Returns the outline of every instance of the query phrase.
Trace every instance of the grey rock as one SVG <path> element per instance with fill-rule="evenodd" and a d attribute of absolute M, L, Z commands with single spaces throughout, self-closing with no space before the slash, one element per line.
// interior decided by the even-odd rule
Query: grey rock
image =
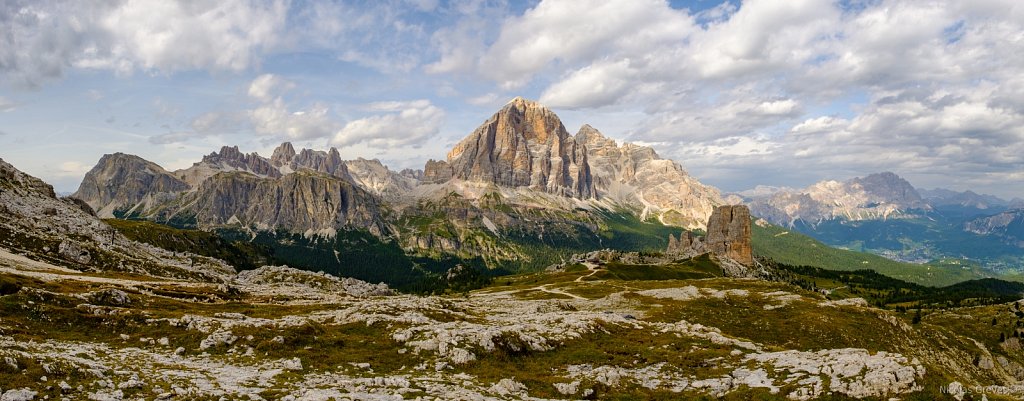
<path fill-rule="evenodd" d="M 451 169 L 453 178 L 471 181 L 481 181 L 509 187 L 524 187 L 549 193 L 584 199 L 596 197 L 585 147 L 577 143 L 568 133 L 557 116 L 550 110 L 535 102 L 516 97 L 448 152 L 447 163 Z M 447 174 L 442 165 L 436 162 L 425 167 L 425 178 L 435 182 Z"/>

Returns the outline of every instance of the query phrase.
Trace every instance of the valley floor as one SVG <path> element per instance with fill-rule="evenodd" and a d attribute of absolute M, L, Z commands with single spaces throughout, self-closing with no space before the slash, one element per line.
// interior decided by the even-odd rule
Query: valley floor
<path fill-rule="evenodd" d="M 835 300 L 785 284 L 727 278 L 625 281 L 602 278 L 595 266 L 570 272 L 501 277 L 493 286 L 465 294 L 426 297 L 393 294 L 383 287 L 280 267 L 268 267 L 241 273 L 228 285 L 85 274 L 35 261 L 2 250 L 0 260 L 0 336 L 0 391 L 3 399 L 287 399 L 291 400 L 492 399 L 795 399 L 844 398 L 956 399 L 1017 399 L 1024 396 L 1021 344 L 998 336 L 1018 324 L 1012 304 L 931 312 L 915 325 L 909 315 L 872 308 L 859 298 Z"/>

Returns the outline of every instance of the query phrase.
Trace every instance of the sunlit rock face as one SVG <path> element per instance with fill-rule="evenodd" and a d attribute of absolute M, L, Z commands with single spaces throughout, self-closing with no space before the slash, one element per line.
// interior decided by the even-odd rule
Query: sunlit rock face
<path fill-rule="evenodd" d="M 702 229 L 715 206 L 722 203 L 718 190 L 702 183 L 687 173 L 681 165 L 671 160 L 663 159 L 650 147 L 627 143 L 620 145 L 589 125 L 584 125 L 574 137 L 577 143 L 585 147 L 595 188 L 600 198 L 626 205 L 631 205 L 642 211 L 643 217 L 655 217 L 663 223 L 693 229 Z"/>
<path fill-rule="evenodd" d="M 450 167 L 451 177 L 469 181 L 482 181 L 510 187 L 525 187 L 549 193 L 584 199 L 596 197 L 585 149 L 570 136 L 557 116 L 550 110 L 534 102 L 519 98 L 515 98 L 458 144 L 448 154 L 446 163 L 428 163 L 424 175 L 433 181 L 439 182 L 448 176 Z"/>

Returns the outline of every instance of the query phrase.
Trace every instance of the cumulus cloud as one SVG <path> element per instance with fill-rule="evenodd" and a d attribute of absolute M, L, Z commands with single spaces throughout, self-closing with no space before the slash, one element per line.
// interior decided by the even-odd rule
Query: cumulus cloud
<path fill-rule="evenodd" d="M 511 18 L 504 23 L 498 39 L 487 49 L 479 63 L 480 72 L 510 88 L 518 87 L 527 82 L 533 74 L 543 70 L 554 62 L 570 65 L 608 55 L 619 56 L 633 54 L 647 54 L 647 50 L 665 43 L 682 40 L 693 27 L 692 21 L 686 13 L 671 12 L 664 1 L 642 0 L 615 2 L 583 0 L 579 1 L 543 1 L 520 17 Z"/>
<path fill-rule="evenodd" d="M 0 70 L 9 82 L 18 85 L 37 86 L 49 79 L 60 77 L 68 67 L 113 70 L 123 74 L 139 71 L 162 73 L 196 69 L 240 71 L 257 64 L 262 55 L 276 46 L 284 28 L 287 14 L 287 3 L 282 0 L 240 0 L 181 2 L 130 0 L 116 2 L 94 1 L 38 1 L 17 0 L 0 5 L 0 22 L 7 34 L 0 35 Z"/>
<path fill-rule="evenodd" d="M 315 103 L 307 110 L 291 111 L 280 97 L 250 111 L 249 115 L 255 132 L 260 135 L 269 136 L 282 136 L 289 139 L 298 140 L 321 138 L 327 138 L 336 131 L 339 125 L 328 113 L 329 109 L 323 104 Z"/>
<path fill-rule="evenodd" d="M 372 147 L 385 148 L 403 146 L 417 146 L 438 133 L 445 117 L 445 112 L 425 99 L 405 102 L 389 102 L 368 104 L 367 109 L 386 113 L 367 117 L 348 122 L 334 137 L 331 141 L 332 145 L 342 147 L 363 143 Z"/>
<path fill-rule="evenodd" d="M 295 85 L 291 82 L 273 74 L 264 74 L 259 76 L 251 82 L 247 92 L 250 97 L 265 102 L 271 102 L 275 97 L 283 92 L 293 89 Z"/>

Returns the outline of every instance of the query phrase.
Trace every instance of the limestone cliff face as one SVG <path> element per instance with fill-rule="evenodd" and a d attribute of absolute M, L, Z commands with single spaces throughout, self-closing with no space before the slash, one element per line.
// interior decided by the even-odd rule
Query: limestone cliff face
<path fill-rule="evenodd" d="M 515 98 L 451 150 L 447 156 L 447 163 L 451 170 L 452 177 L 464 180 L 486 182 L 509 187 L 525 187 L 535 190 L 583 199 L 596 197 L 585 148 L 576 143 L 553 112 L 537 103 L 520 98 Z M 448 175 L 443 164 L 435 163 L 425 168 L 425 178 L 437 183 Z"/>
<path fill-rule="evenodd" d="M 445 161 L 428 160 L 425 166 L 421 181 L 426 184 L 438 184 L 446 182 L 452 179 L 454 173 L 451 166 Z"/>
<path fill-rule="evenodd" d="M 381 234 L 379 206 L 374 197 L 351 182 L 329 175 L 307 171 L 289 174 L 277 179 L 269 179 L 241 173 L 220 173 L 203 182 L 194 194 L 190 194 L 182 209 L 173 211 L 193 213 L 199 223 L 210 226 L 239 224 L 264 229 L 280 229 L 296 232 L 325 232 L 344 227 L 366 228 L 377 235 Z"/>
<path fill-rule="evenodd" d="M 627 143 L 620 146 L 613 140 L 606 137 L 589 125 L 584 125 L 575 136 L 575 141 L 586 148 L 595 188 L 601 198 L 638 206 L 646 213 L 655 213 L 662 222 L 691 229 L 702 228 L 716 205 L 722 203 L 719 192 L 714 188 L 703 184 L 687 173 L 678 163 L 663 159 L 651 148 Z"/>
<path fill-rule="evenodd" d="M 706 250 L 714 254 L 727 257 L 745 266 L 750 266 L 754 264 L 751 244 L 752 234 L 750 212 L 748 207 L 743 205 L 733 205 L 716 207 L 707 224 L 707 235 L 705 241 Z"/>
<path fill-rule="evenodd" d="M 87 172 L 78 190 L 71 196 L 85 201 L 95 210 L 100 217 L 112 217 L 115 210 L 134 207 L 141 203 L 150 203 L 162 201 L 190 188 L 189 184 L 181 180 L 154 163 L 145 160 L 137 156 L 120 153 L 116 153 L 103 156 L 94 168 Z"/>
<path fill-rule="evenodd" d="M 775 224 L 783 226 L 792 226 L 799 220 L 811 225 L 827 220 L 838 219 L 854 221 L 896 218 L 910 216 L 914 216 L 916 211 L 929 211 L 932 207 L 922 200 L 921 196 L 909 182 L 890 172 L 869 175 L 863 178 L 856 178 L 843 182 L 831 180 L 822 181 L 800 190 L 782 190 L 769 194 L 755 196 L 747 202 L 754 214 Z"/>
<path fill-rule="evenodd" d="M 362 174 L 357 182 L 349 172 L 348 165 L 333 148 L 326 152 L 304 149 L 297 153 L 288 142 L 277 148 L 269 160 L 255 153 L 244 154 L 235 147 L 224 147 L 218 152 L 211 153 L 189 168 L 170 173 L 159 166 L 135 156 L 119 154 L 105 156 L 87 176 L 75 196 L 85 201 L 103 217 L 110 217 L 115 210 L 130 211 L 134 216 L 162 221 L 176 220 L 204 227 L 231 225 L 298 232 L 324 232 L 347 227 L 365 228 L 376 234 L 381 234 L 385 226 L 380 217 L 380 198 L 396 191 L 406 191 L 413 180 L 389 171 L 377 161 L 356 160 L 352 162 Z"/>

